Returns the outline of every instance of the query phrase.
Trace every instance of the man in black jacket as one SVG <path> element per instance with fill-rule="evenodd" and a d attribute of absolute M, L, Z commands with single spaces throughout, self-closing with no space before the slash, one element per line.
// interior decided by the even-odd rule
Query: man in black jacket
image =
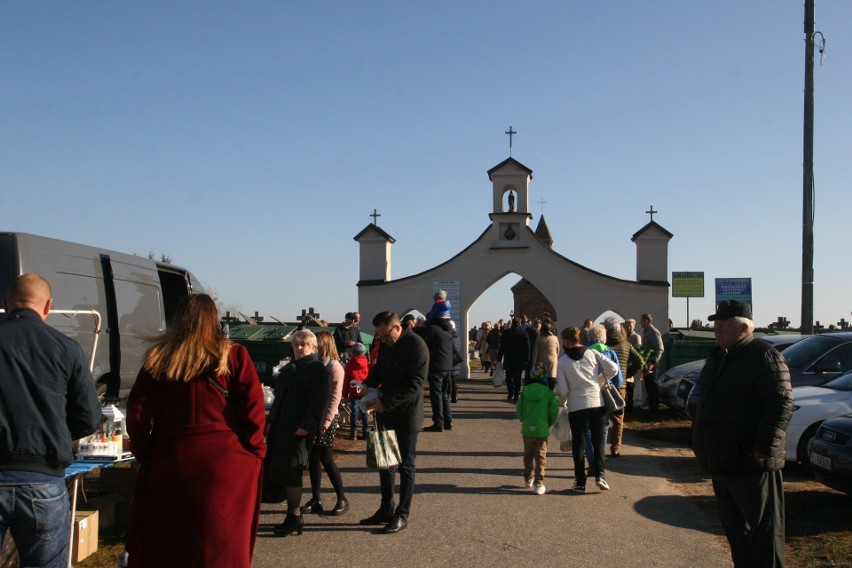
<path fill-rule="evenodd" d="M 7 315 L 0 325 L 0 547 L 7 528 L 11 531 L 24 566 L 68 567 L 70 537 L 69 504 L 64 481 L 64 468 L 73 462 L 72 441 L 92 433 L 100 423 L 101 411 L 94 383 L 84 359 L 81 346 L 44 323 L 52 303 L 50 285 L 37 274 L 24 274 L 13 281 L 3 302 Z"/>
<path fill-rule="evenodd" d="M 703 369 L 698 384 L 698 403 L 692 431 L 691 445 L 703 469 L 711 475 L 722 524 L 731 547 L 733 561 L 737 567 L 784 566 L 784 495 L 781 469 L 784 465 L 785 431 L 792 414 L 792 393 L 788 368 L 782 356 L 766 343 L 754 341 L 751 306 L 735 300 L 722 302 L 708 319 L 715 322 L 715 334 L 719 348 L 713 353 Z"/>
<path fill-rule="evenodd" d="M 453 353 L 454 347 L 452 322 L 451 318 L 435 318 L 424 327 L 422 336 L 426 343 L 429 351 L 429 370 L 428 381 L 433 424 L 423 429 L 424 432 L 441 432 L 445 429 L 452 430 L 451 390 L 453 366 Z"/>
<path fill-rule="evenodd" d="M 379 474 L 381 487 L 381 506 L 371 517 L 359 521 L 362 525 L 385 524 L 383 531 L 387 533 L 396 533 L 406 527 L 414 492 L 416 445 L 423 414 L 423 389 L 429 367 L 429 351 L 424 341 L 410 329 L 403 329 L 398 316 L 394 312 L 384 311 L 374 317 L 375 338 L 383 343 L 377 363 L 370 372 L 365 382 L 367 386 L 381 389 L 381 397 L 367 409 L 375 411 L 381 427 L 395 431 L 401 456 L 399 505 L 394 506 L 395 470 L 381 470 Z"/>

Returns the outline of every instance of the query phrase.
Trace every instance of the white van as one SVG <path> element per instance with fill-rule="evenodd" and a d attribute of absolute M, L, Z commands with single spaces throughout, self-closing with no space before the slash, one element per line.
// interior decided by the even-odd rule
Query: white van
<path fill-rule="evenodd" d="M 160 334 L 165 330 L 179 302 L 193 292 L 204 292 L 197 278 L 184 268 L 142 257 L 45 237 L 15 232 L 0 232 L 0 295 L 5 294 L 11 280 L 18 275 L 33 272 L 42 276 L 52 285 L 53 309 L 59 312 L 84 312 L 97 311 L 102 319 L 98 336 L 94 338 L 93 318 L 89 317 L 70 317 L 68 313 L 52 313 L 46 322 L 80 343 L 88 360 L 93 359 L 92 374 L 97 383 L 99 393 L 111 397 L 127 396 L 140 368 L 150 338 Z"/>

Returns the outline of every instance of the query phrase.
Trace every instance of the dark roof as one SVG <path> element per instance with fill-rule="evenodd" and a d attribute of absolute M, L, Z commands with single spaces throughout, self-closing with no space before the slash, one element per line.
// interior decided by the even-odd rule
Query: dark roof
<path fill-rule="evenodd" d="M 395 244 L 395 239 L 386 232 L 376 225 L 372 223 L 370 223 L 360 232 L 354 237 L 354 240 L 359 241 L 361 237 L 365 235 L 368 231 L 373 230 L 390 242 Z"/>
<path fill-rule="evenodd" d="M 668 231 L 654 221 L 651 221 L 648 223 L 634 234 L 631 238 L 632 241 L 634 241 L 640 236 L 653 228 L 655 228 L 670 238 L 674 235 Z"/>
<path fill-rule="evenodd" d="M 527 172 L 532 179 L 532 170 L 527 167 L 513 158 L 510 157 L 493 167 L 487 171 L 490 181 L 494 172 L 509 164 L 514 164 Z"/>
<path fill-rule="evenodd" d="M 536 229 L 535 228 L 534 234 L 543 242 L 549 246 L 552 246 L 553 242 L 553 239 L 545 220 L 542 214 Z"/>

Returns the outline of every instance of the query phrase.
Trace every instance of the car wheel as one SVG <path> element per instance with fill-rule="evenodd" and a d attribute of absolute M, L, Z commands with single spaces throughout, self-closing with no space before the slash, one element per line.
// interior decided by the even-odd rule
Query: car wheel
<path fill-rule="evenodd" d="M 800 439 L 797 446 L 797 460 L 803 465 L 806 470 L 811 471 L 810 464 L 808 457 L 808 445 L 810 441 L 815 435 L 822 421 L 814 424 L 807 428 Z"/>

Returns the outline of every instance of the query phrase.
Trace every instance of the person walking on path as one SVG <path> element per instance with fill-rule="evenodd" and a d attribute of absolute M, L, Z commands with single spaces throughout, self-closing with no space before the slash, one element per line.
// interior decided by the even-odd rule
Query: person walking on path
<path fill-rule="evenodd" d="M 349 511 L 349 504 L 344 492 L 342 478 L 334 457 L 333 449 L 339 424 L 338 412 L 343 390 L 345 371 L 339 360 L 333 336 L 329 331 L 318 331 L 317 335 L 318 354 L 328 373 L 328 393 L 326 406 L 318 432 L 313 442 L 309 456 L 309 475 L 311 484 L 312 498 L 301 509 L 302 514 L 320 513 L 324 511 L 321 499 L 322 469 L 324 469 L 336 493 L 337 501 L 330 514 L 337 516 Z M 353 351 L 360 344 L 356 343 L 353 347 Z"/>
<path fill-rule="evenodd" d="M 407 527 L 415 487 L 417 439 L 423 416 L 423 389 L 429 369 L 429 351 L 425 342 L 410 329 L 403 330 L 398 316 L 394 312 L 382 311 L 374 317 L 375 338 L 383 343 L 376 366 L 372 368 L 365 383 L 368 387 L 381 388 L 381 395 L 367 410 L 374 410 L 380 426 L 396 432 L 401 458 L 400 466 L 395 469 L 380 471 L 381 503 L 379 509 L 371 516 L 360 521 L 362 525 L 385 525 L 382 532 L 395 533 Z M 398 505 L 394 505 L 396 469 L 399 470 L 401 480 Z"/>
<path fill-rule="evenodd" d="M 557 391 L 560 398 L 567 401 L 572 438 L 572 451 L 575 473 L 575 483 L 571 491 L 584 494 L 587 476 L 585 465 L 585 448 L 586 426 L 590 426 L 592 445 L 596 449 L 591 469 L 596 479 L 597 486 L 603 491 L 610 488 L 604 477 L 604 456 L 605 446 L 604 431 L 606 411 L 602 401 L 601 384 L 615 376 L 618 371 L 618 365 L 596 350 L 590 349 L 580 343 L 580 329 L 572 326 L 563 330 L 562 335 L 565 350 L 559 359 L 557 373 Z"/>
<path fill-rule="evenodd" d="M 736 567 L 782 567 L 784 563 L 784 489 L 781 469 L 784 465 L 785 431 L 792 415 L 793 401 L 789 371 L 783 357 L 768 344 L 754 340 L 751 305 L 734 300 L 721 302 L 708 320 L 715 322 L 715 334 L 718 346 L 706 363 L 699 378 L 697 394 L 698 399 L 691 439 L 691 446 L 702 468 L 710 474 L 722 524 L 731 548 L 731 555 Z"/>
<path fill-rule="evenodd" d="M 513 317 L 511 324 L 511 328 L 501 335 L 498 360 L 502 361 L 506 377 L 506 382 L 508 394 L 507 400 L 512 401 L 518 400 L 522 384 L 522 375 L 528 364 L 531 350 L 527 333 L 521 328 L 521 317 Z"/>
<path fill-rule="evenodd" d="M 223 337 L 216 303 L 207 294 L 193 294 L 181 303 L 164 335 L 149 349 L 127 401 L 127 427 L 132 443 L 131 449 L 140 467 L 135 487 L 127 548 L 130 567 L 230 566 L 250 568 L 261 502 L 262 461 L 266 448 L 264 441 L 265 409 L 262 387 L 246 348 Z"/>
<path fill-rule="evenodd" d="M 70 507 L 64 479 L 65 468 L 73 462 L 72 441 L 92 433 L 100 423 L 101 411 L 94 382 L 86 364 L 80 345 L 45 323 L 52 306 L 52 295 L 49 283 L 36 273 L 20 275 L 13 280 L 3 300 L 6 315 L 0 325 L 0 463 L 0 549 L 8 528 L 17 546 L 22 566 L 67 567 L 69 562 L 70 523 L 68 518 Z"/>
<path fill-rule="evenodd" d="M 534 368 L 529 379 L 525 384 L 516 406 L 516 415 L 522 424 L 521 430 L 523 439 L 524 451 L 523 463 L 524 467 L 523 478 L 526 487 L 533 487 L 535 495 L 542 495 L 547 491 L 544 483 L 547 461 L 547 439 L 550 433 L 550 428 L 556 421 L 558 414 L 558 405 L 556 397 L 548 385 L 543 368 L 539 365 Z"/>
<path fill-rule="evenodd" d="M 547 321 L 542 324 L 541 331 L 533 347 L 531 361 L 533 366 L 540 364 L 542 365 L 547 384 L 552 390 L 555 386 L 556 380 L 557 364 L 561 349 L 560 341 L 555 334 L 555 327 L 552 322 Z"/>
<path fill-rule="evenodd" d="M 623 328 L 616 318 L 608 317 L 604 322 L 606 333 L 606 344 L 616 355 L 621 369 L 621 373 L 625 380 L 640 370 L 643 362 L 641 356 L 625 337 Z M 624 409 L 611 415 L 612 425 L 610 436 L 610 457 L 620 457 L 624 426 Z M 622 397 L 626 400 L 627 392 L 626 387 L 627 383 L 623 382 L 619 390 Z"/>

